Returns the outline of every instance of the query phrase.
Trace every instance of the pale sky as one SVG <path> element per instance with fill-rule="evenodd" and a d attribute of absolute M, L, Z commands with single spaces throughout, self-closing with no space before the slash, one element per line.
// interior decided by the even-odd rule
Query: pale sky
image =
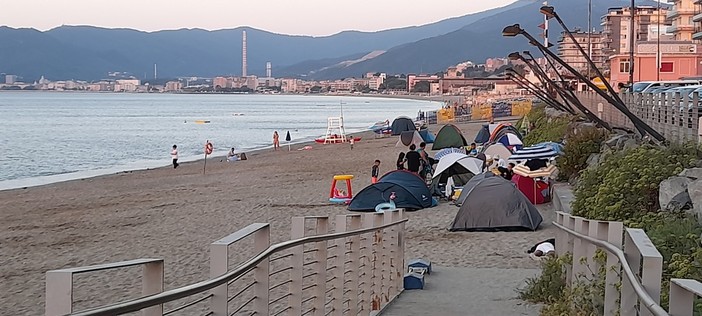
<path fill-rule="evenodd" d="M 373 31 L 408 26 L 426 24 L 444 19 L 507 5 L 516 0 L 439 0 L 429 1 L 407 0 L 357 0 L 353 1 L 325 0 L 124 0 L 111 1 L 91 0 L 0 0 L 0 24 L 12 27 L 28 27 L 45 30 L 62 25 L 90 25 L 113 28 L 130 28 L 147 31 L 186 28 L 218 29 L 248 26 L 277 33 L 303 35 L 329 35 L 345 30 Z"/>

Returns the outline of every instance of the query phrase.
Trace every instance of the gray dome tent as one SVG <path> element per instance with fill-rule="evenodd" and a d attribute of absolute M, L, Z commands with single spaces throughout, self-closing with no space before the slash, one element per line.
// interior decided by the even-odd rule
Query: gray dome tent
<path fill-rule="evenodd" d="M 487 174 L 475 175 L 465 186 L 457 202 L 462 203 L 449 230 L 454 231 L 511 231 L 528 230 L 533 231 L 537 230 L 543 219 L 534 205 L 517 189 L 513 183 L 500 177 Z"/>
<path fill-rule="evenodd" d="M 402 117 L 398 117 L 392 122 L 391 129 L 391 135 L 395 136 L 399 135 L 403 132 L 408 131 L 417 131 L 416 127 L 414 123 L 411 119 L 407 117 L 401 116 Z"/>

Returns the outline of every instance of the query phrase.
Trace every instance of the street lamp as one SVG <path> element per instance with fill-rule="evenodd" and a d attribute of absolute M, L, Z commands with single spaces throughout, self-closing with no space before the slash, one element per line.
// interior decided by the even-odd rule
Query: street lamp
<path fill-rule="evenodd" d="M 587 54 L 580 44 L 575 38 L 558 14 L 556 12 L 554 6 L 542 6 L 540 9 L 540 13 L 544 14 L 548 19 L 555 18 L 556 20 L 561 26 L 565 32 L 576 46 L 580 52 L 585 58 L 588 63 L 589 67 L 593 69 L 597 75 L 611 94 L 615 100 L 624 105 L 624 103 L 614 91 L 609 83 L 599 69 L 592 60 L 588 53 Z M 592 32 L 589 29 L 588 32 Z"/>
<path fill-rule="evenodd" d="M 570 104 L 568 99 L 564 97 L 562 93 L 541 69 L 537 66 L 532 65 L 531 63 L 518 52 L 513 52 L 508 55 L 509 60 L 517 60 L 521 61 L 527 65 L 532 71 L 537 78 L 542 84 L 544 88 L 551 97 L 555 99 L 553 92 L 558 96 L 561 96 L 565 102 L 564 106 L 565 110 L 571 114 L 575 114 L 575 112 Z"/>
<path fill-rule="evenodd" d="M 512 68 L 511 67 L 506 69 L 506 75 L 511 79 L 519 84 L 525 88 L 530 92 L 538 97 L 547 104 L 559 110 L 567 111 L 564 105 L 550 96 L 547 92 L 542 90 L 539 86 L 532 82 Z"/>
<path fill-rule="evenodd" d="M 522 35 L 528 39 L 531 44 L 537 46 L 545 53 L 577 77 L 616 108 L 631 120 L 631 121 L 639 133 L 644 137 L 647 133 L 660 142 L 666 140 L 663 136 L 628 110 L 624 103 L 620 102 L 616 99 L 600 90 L 596 85 L 586 78 L 570 65 L 566 63 L 555 54 L 549 50 L 535 39 L 533 36 L 521 28 L 519 24 L 515 24 L 510 26 L 505 27 L 502 32 L 503 36 L 509 37 L 513 37 L 518 35 Z"/>

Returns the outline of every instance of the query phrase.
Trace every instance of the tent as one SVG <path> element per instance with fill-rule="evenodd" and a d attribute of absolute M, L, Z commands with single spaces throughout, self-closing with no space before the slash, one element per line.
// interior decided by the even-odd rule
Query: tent
<path fill-rule="evenodd" d="M 394 201 L 397 208 L 403 208 L 407 210 L 416 210 L 431 207 L 433 202 L 429 189 L 426 185 L 424 180 L 417 175 L 408 171 L 402 170 L 396 170 L 387 173 L 380 178 L 377 183 L 371 185 L 363 189 L 353 198 L 348 207 L 348 211 L 364 211 L 373 212 L 378 204 L 389 202 L 390 195 L 395 192 L 396 197 Z"/>
<path fill-rule="evenodd" d="M 492 133 L 497 129 L 497 127 L 501 125 L 502 124 L 485 124 L 478 133 L 473 141 L 477 144 L 482 144 L 490 142 Z"/>
<path fill-rule="evenodd" d="M 523 144 L 522 140 L 517 135 L 517 134 L 510 133 L 506 133 L 498 139 L 495 141 L 509 147 L 515 147 L 520 148 Z"/>
<path fill-rule="evenodd" d="M 534 205 L 509 181 L 497 176 L 475 176 L 464 187 L 459 200 L 463 200 L 449 231 L 465 231 L 526 230 L 535 231 L 543 221 L 542 217 Z"/>
<path fill-rule="evenodd" d="M 493 143 L 495 144 L 490 144 L 484 147 L 482 153 L 486 155 L 488 155 L 492 157 L 496 157 L 497 156 L 505 158 L 509 157 L 513 154 L 512 153 L 504 144 L 500 143 Z"/>
<path fill-rule="evenodd" d="M 484 165 L 482 160 L 459 153 L 452 153 L 443 156 L 439 161 L 433 175 L 432 184 L 432 193 L 436 194 L 440 193 L 439 185 L 447 184 L 449 179 L 452 179 L 452 184 L 447 187 L 460 186 L 465 185 L 473 176 L 481 173 Z"/>
<path fill-rule="evenodd" d="M 431 150 L 438 150 L 452 147 L 456 148 L 460 148 L 468 145 L 467 141 L 463 136 L 460 130 L 454 125 L 449 124 L 442 127 L 437 134 Z"/>
<path fill-rule="evenodd" d="M 401 133 L 399 137 L 397 144 L 396 142 L 396 147 L 405 146 L 410 146 L 411 144 L 415 144 L 418 148 L 420 144 L 420 143 L 424 141 L 418 132 L 416 130 L 414 131 L 406 131 Z"/>
<path fill-rule="evenodd" d="M 402 132 L 407 131 L 416 131 L 416 127 L 414 123 L 410 118 L 406 117 L 402 116 L 404 117 L 399 117 L 394 120 L 391 125 L 391 129 L 392 133 L 391 135 L 396 136 L 401 134 Z"/>
<path fill-rule="evenodd" d="M 489 141 L 492 142 L 499 142 L 510 148 L 516 147 L 516 148 L 520 149 L 523 144 L 522 140 L 522 136 L 515 126 L 508 123 L 504 123 L 497 126 L 492 130 Z"/>
<path fill-rule="evenodd" d="M 453 153 L 467 154 L 465 148 L 446 148 L 439 151 L 434 155 L 434 159 L 440 160 L 443 156 Z"/>
<path fill-rule="evenodd" d="M 435 135 L 434 135 L 427 129 L 421 129 L 419 132 L 420 135 L 425 143 L 429 144 L 434 142 L 435 140 Z"/>

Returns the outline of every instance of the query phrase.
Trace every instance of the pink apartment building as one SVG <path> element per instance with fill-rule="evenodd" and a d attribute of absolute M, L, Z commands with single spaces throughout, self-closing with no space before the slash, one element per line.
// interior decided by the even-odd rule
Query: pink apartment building
<path fill-rule="evenodd" d="M 702 76 L 702 54 L 698 53 L 702 47 L 700 45 L 690 42 L 675 42 L 661 43 L 660 48 L 660 65 L 657 66 L 658 59 L 657 56 L 658 48 L 656 42 L 642 42 L 637 44 L 637 48 L 634 57 L 634 82 L 645 81 L 668 80 L 678 80 L 684 77 L 695 77 Z M 610 83 L 617 90 L 620 85 L 627 84 L 629 80 L 629 54 L 617 54 L 610 57 L 611 73 Z"/>

